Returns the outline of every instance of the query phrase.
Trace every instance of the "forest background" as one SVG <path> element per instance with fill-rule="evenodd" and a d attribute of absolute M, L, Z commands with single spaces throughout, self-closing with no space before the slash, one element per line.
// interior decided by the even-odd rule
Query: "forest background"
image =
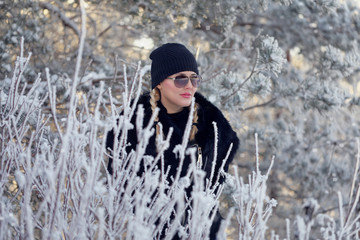
<path fill-rule="evenodd" d="M 29 169 L 37 166 L 34 162 L 40 149 L 62 149 L 55 138 L 66 139 L 65 129 L 81 127 L 86 118 L 72 122 L 72 115 L 86 112 L 102 121 L 103 134 L 110 126 L 111 106 L 121 109 L 126 101 L 124 93 L 132 83 L 137 84 L 139 76 L 144 79 L 140 90 L 147 91 L 150 87 L 149 61 L 148 56 L 152 49 L 166 42 L 179 42 L 187 46 L 196 56 L 203 81 L 199 91 L 222 110 L 239 136 L 241 145 L 230 172 L 234 175 L 235 167 L 244 180 L 257 168 L 255 157 L 260 159 L 260 170 L 266 172 L 274 161 L 267 182 L 267 199 L 276 199 L 277 204 L 267 225 L 283 238 L 310 239 L 321 236 L 325 239 L 341 239 L 342 231 L 351 240 L 359 229 L 359 172 L 360 96 L 359 72 L 360 60 L 360 3 L 355 0 L 297 0 L 215 1 L 185 0 L 172 1 L 156 0 L 149 1 L 101 0 L 78 1 L 72 0 L 34 1 L 26 0 L 1 0 L 0 42 L 1 130 L 1 189 L 2 198 L 0 219 L 3 236 L 39 235 L 36 231 L 42 228 L 34 226 L 31 232 L 27 226 L 31 224 L 25 219 L 33 214 L 25 205 L 34 202 L 32 189 L 41 186 Z M 220 207 L 225 216 L 231 207 L 235 206 L 231 188 L 225 188 Z M 240 220 L 233 219 L 233 227 L 228 227 L 228 238 L 241 233 Z M 7 107 L 12 100 L 14 110 L 11 118 Z M 95 135 L 98 142 L 104 144 L 99 129 Z M 91 141 L 85 143 L 84 149 L 91 149 Z M 324 223 L 324 215 L 329 217 L 331 223 Z M 58 157 L 51 164 L 57 165 Z M 22 221 L 28 223 L 21 228 Z M 27 186 L 30 193 L 27 200 Z M 331 236 L 329 228 L 334 228 Z"/>

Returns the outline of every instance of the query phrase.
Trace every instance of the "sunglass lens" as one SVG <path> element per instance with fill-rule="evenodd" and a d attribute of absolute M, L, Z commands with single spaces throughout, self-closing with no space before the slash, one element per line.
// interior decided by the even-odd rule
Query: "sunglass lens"
<path fill-rule="evenodd" d="M 176 87 L 181 88 L 185 87 L 186 86 L 188 82 L 188 78 L 183 76 L 177 76 L 179 77 L 175 77 L 174 83 Z"/>
<path fill-rule="evenodd" d="M 176 77 L 175 76 L 174 83 L 177 88 L 182 88 L 186 86 L 188 84 L 189 78 L 185 76 L 181 75 Z M 200 85 L 201 79 L 201 77 L 199 76 L 191 76 L 190 79 L 191 82 L 194 87 L 196 88 Z"/>
<path fill-rule="evenodd" d="M 201 80 L 200 76 L 195 76 L 197 77 L 191 77 L 190 79 L 193 86 L 197 88 L 200 84 Z"/>

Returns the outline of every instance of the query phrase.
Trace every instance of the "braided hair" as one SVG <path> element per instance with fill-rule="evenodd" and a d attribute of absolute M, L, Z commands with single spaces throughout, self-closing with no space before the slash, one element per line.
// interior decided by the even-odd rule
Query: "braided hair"
<path fill-rule="evenodd" d="M 196 124 L 198 120 L 198 115 L 197 111 L 198 109 L 198 105 L 196 102 L 194 106 L 193 118 L 193 122 L 192 127 L 190 133 L 189 140 L 191 141 L 195 139 L 195 136 L 198 130 Z M 150 93 L 150 103 L 152 111 L 153 112 L 154 112 L 157 106 L 157 103 L 160 99 L 160 90 L 156 87 L 152 89 L 152 90 Z M 156 125 L 156 135 L 157 137 L 160 133 L 160 127 L 158 123 Z M 158 115 L 155 119 L 155 123 L 159 121 Z"/>

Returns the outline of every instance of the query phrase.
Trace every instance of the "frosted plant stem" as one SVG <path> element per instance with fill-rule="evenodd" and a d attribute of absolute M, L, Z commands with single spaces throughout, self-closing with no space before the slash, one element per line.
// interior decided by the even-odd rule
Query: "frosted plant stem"
<path fill-rule="evenodd" d="M 133 100 L 133 103 L 130 114 L 129 116 L 132 117 L 135 112 L 136 106 L 141 94 L 142 85 L 143 81 L 143 77 L 146 72 L 150 69 L 149 66 L 145 66 L 141 69 L 141 73 L 138 82 L 139 80 L 137 91 L 135 96 Z M 130 106 L 130 100 L 129 102 L 128 100 L 129 104 L 128 106 Z M 135 84 L 135 80 L 134 78 L 134 83 L 132 84 Z M 140 64 L 139 62 L 139 66 L 140 68 Z M 132 91 L 130 94 L 132 95 Z"/>
<path fill-rule="evenodd" d="M 173 151 L 176 153 L 176 152 L 179 154 L 180 160 L 178 168 L 179 169 L 176 174 L 175 178 L 174 183 L 178 182 L 178 181 L 180 177 L 182 167 L 185 156 L 185 152 L 189 139 L 189 137 L 192 125 L 194 108 L 195 104 L 195 98 L 193 97 L 190 108 L 190 111 L 186 126 L 185 128 L 183 137 L 181 145 L 176 146 Z"/>
<path fill-rule="evenodd" d="M 129 102 L 133 97 L 134 91 L 137 80 L 139 77 L 139 85 L 143 84 L 142 83 L 141 78 L 142 80 L 143 74 L 140 70 L 141 64 L 141 63 L 139 60 L 137 67 L 133 81 L 131 86 L 130 93 L 128 97 L 129 97 Z"/>
<path fill-rule="evenodd" d="M 340 192 L 338 192 L 338 198 L 339 206 L 340 222 L 340 228 L 339 239 L 342 239 L 343 234 L 344 230 L 344 218 L 343 207 L 343 203 L 342 196 Z"/>
<path fill-rule="evenodd" d="M 351 209 L 347 217 L 345 224 L 347 224 L 347 223 L 351 218 L 356 208 L 357 204 L 359 200 L 360 194 L 360 184 L 358 184 L 357 192 L 356 194 L 354 203 L 351 205 Z"/>
<path fill-rule="evenodd" d="M 63 139 L 62 132 L 56 114 L 56 89 L 55 87 L 51 87 L 51 82 L 48 68 L 45 69 L 46 73 L 47 80 L 49 95 L 50 107 L 51 111 L 54 121 L 56 127 L 61 139 Z"/>
<path fill-rule="evenodd" d="M 270 174 L 272 168 L 274 164 L 275 158 L 275 154 L 274 156 L 273 154 L 272 159 L 270 163 L 270 165 L 267 172 L 265 176 L 266 176 L 267 179 Z"/>
<path fill-rule="evenodd" d="M 353 222 L 346 227 L 348 228 L 347 233 L 348 231 L 349 233 L 354 226 L 354 230 L 358 232 L 360 231 L 360 226 L 358 221 L 360 220 L 360 215 L 359 215 L 352 221 Z M 348 236 L 351 234 L 346 235 Z"/>
<path fill-rule="evenodd" d="M 9 112 L 9 116 L 15 111 L 17 102 L 20 100 L 18 90 L 21 78 L 25 69 L 29 62 L 32 54 L 30 52 L 28 57 L 27 57 L 24 62 L 24 58 L 22 57 L 18 57 L 15 63 L 15 67 L 13 76 L 11 82 L 11 86 L 9 94 L 5 105 L 6 107 L 10 105 Z M 21 56 L 24 54 L 21 51 Z"/>
<path fill-rule="evenodd" d="M 216 161 L 217 157 L 218 141 L 218 131 L 216 122 L 212 122 L 214 129 L 214 157 L 212 166 L 209 180 L 207 184 L 208 184 L 207 188 L 211 188 L 210 187 L 212 184 L 214 176 Z"/>
<path fill-rule="evenodd" d="M 286 229 L 287 239 L 285 240 L 291 240 L 290 233 L 291 235 L 290 228 L 290 221 L 287 217 L 286 222 Z"/>
<path fill-rule="evenodd" d="M 128 90 L 128 82 L 127 75 L 126 66 L 124 63 L 123 67 L 124 77 L 124 98 L 126 98 L 126 100 L 129 104 L 130 101 L 130 98 Z"/>
<path fill-rule="evenodd" d="M 58 180 L 56 184 L 56 192 L 55 203 L 53 203 L 51 209 L 52 213 L 50 223 L 48 237 L 46 237 L 50 240 L 52 237 L 52 232 L 55 227 L 57 217 L 58 208 L 61 201 L 62 190 L 63 188 L 63 183 L 65 179 L 65 172 L 67 168 L 67 161 L 69 157 L 70 149 L 70 140 L 74 125 L 76 112 L 75 113 L 76 105 L 76 89 L 79 81 L 79 77 L 78 77 L 80 69 L 83 51 L 86 33 L 86 14 L 84 6 L 84 1 L 80 0 L 81 22 L 81 32 L 78 50 L 78 54 L 77 59 L 73 81 L 71 89 L 69 106 L 67 124 L 66 132 L 64 137 L 62 140 L 62 146 L 59 157 L 59 166 L 57 174 Z"/>
<path fill-rule="evenodd" d="M 357 140 L 357 146 L 358 150 L 357 155 L 357 159 L 355 168 L 354 173 L 351 189 L 350 191 L 349 206 L 351 206 L 353 194 L 355 187 L 356 180 L 357 178 L 357 174 L 360 169 L 359 170 L 360 158 L 360 142 L 359 138 L 355 139 Z"/>
<path fill-rule="evenodd" d="M 67 123 L 67 134 L 69 134 L 72 129 L 74 121 L 73 117 L 75 116 L 75 112 L 76 90 L 79 80 L 79 74 L 81 65 L 84 46 L 86 34 L 86 15 L 85 6 L 84 0 L 79 0 L 80 5 L 81 17 L 81 31 L 79 43 L 77 59 L 75 69 L 75 71 L 72 84 L 70 96 L 69 107 Z"/>
<path fill-rule="evenodd" d="M 260 174 L 259 165 L 259 159 L 258 144 L 258 133 L 255 133 L 255 140 L 256 156 L 256 173 L 259 174 Z"/>
<path fill-rule="evenodd" d="M 21 39 L 20 50 L 20 58 L 23 58 L 24 46 L 24 38 L 22 35 Z"/>
<path fill-rule="evenodd" d="M 26 58 L 24 64 L 23 62 L 24 58 L 22 56 L 19 60 L 20 64 L 19 65 L 19 73 L 16 78 L 15 85 L 13 103 L 13 107 L 17 106 L 17 104 L 18 102 L 15 102 L 15 98 L 18 101 L 20 100 L 18 92 L 18 90 L 21 80 L 21 78 L 30 60 L 32 54 L 30 53 L 29 52 L 29 56 Z"/>
<path fill-rule="evenodd" d="M 25 192 L 24 197 L 24 206 L 26 214 L 25 215 L 25 224 L 27 231 L 26 238 L 29 239 L 34 239 L 33 226 L 32 214 L 31 203 L 31 196 L 32 182 L 33 184 L 32 177 L 33 173 L 31 167 L 32 169 L 31 162 L 31 151 L 29 147 L 28 149 L 25 158 L 26 163 L 27 167 L 26 176 L 26 182 L 24 192 Z M 34 134 L 32 134 L 31 138 L 30 143 L 33 142 Z"/>
<path fill-rule="evenodd" d="M 184 132 L 184 136 L 183 137 L 181 147 L 182 145 L 182 149 L 179 154 L 180 154 L 180 157 L 183 158 L 185 157 L 185 150 L 187 146 L 189 139 L 190 133 L 192 126 L 193 117 L 195 102 L 195 98 L 193 97 L 190 107 L 189 118 L 188 116 L 186 127 Z"/>
<path fill-rule="evenodd" d="M 229 156 L 233 147 L 233 143 L 231 143 L 228 150 L 226 157 L 223 159 L 222 164 L 219 169 L 219 172 L 217 176 L 216 182 L 217 184 L 218 183 L 220 179 L 221 171 L 225 170 L 224 169 L 224 167 Z M 213 187 L 213 192 L 216 189 L 217 185 L 216 183 L 215 185 Z"/>

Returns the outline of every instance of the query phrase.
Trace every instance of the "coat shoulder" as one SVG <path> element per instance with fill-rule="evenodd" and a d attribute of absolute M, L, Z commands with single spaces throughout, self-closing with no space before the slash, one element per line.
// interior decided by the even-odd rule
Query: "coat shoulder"
<path fill-rule="evenodd" d="M 229 122 L 225 117 L 219 108 L 218 108 L 199 93 L 196 93 L 195 96 L 196 102 L 200 105 L 199 110 L 199 119 L 201 119 L 201 122 L 199 122 L 199 141 L 204 143 L 204 151 L 202 152 L 208 153 L 210 159 L 214 158 L 213 157 L 214 142 L 213 141 L 215 132 L 214 129 L 213 122 L 217 123 L 216 124 L 218 149 L 217 154 L 217 166 L 221 165 L 224 158 L 228 156 L 226 163 L 223 170 L 227 171 L 230 163 L 233 159 L 240 145 L 240 141 L 236 133 L 231 126 Z M 211 164 L 207 164 L 205 168 L 207 172 L 211 171 Z M 227 151 L 231 148 L 228 148 L 232 145 L 230 153 Z"/>
<path fill-rule="evenodd" d="M 239 140 L 235 132 L 228 121 L 223 114 L 220 109 L 210 102 L 202 95 L 200 93 L 196 93 L 195 96 L 196 101 L 200 106 L 200 111 L 202 115 L 202 123 L 205 123 L 205 128 L 208 129 L 204 131 L 208 131 L 209 127 L 213 129 L 213 122 L 215 122 L 217 127 L 218 131 L 219 142 L 227 143 L 233 142 L 236 149 L 239 142 Z"/>
<path fill-rule="evenodd" d="M 204 118 L 208 124 L 212 124 L 212 122 L 216 122 L 219 125 L 224 125 L 223 127 L 229 129 L 227 130 L 232 130 L 232 129 L 228 121 L 223 114 L 219 108 L 209 101 L 202 95 L 200 93 L 196 93 L 195 96 L 196 101 L 200 106 L 200 110 L 201 112 L 204 116 Z M 220 127 L 222 126 L 217 126 Z"/>

